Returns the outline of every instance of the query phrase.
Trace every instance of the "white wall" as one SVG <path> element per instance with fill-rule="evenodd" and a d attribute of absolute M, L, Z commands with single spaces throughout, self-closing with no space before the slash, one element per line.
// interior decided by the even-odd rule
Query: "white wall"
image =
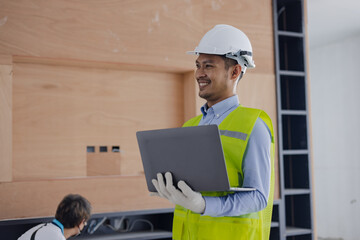
<path fill-rule="evenodd" d="M 310 48 L 310 69 L 311 107 L 313 147 L 314 186 L 317 236 L 321 239 L 333 239 L 356 240 L 360 239 L 360 34 L 354 37 L 324 45 Z"/>

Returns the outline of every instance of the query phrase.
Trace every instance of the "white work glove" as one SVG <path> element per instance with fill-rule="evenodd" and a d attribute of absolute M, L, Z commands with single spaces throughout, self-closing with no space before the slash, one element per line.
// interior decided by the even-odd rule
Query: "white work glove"
<path fill-rule="evenodd" d="M 161 173 L 157 173 L 157 180 L 152 178 L 152 182 L 156 189 L 160 197 L 166 198 L 171 202 L 175 204 L 179 205 L 196 213 L 202 214 L 205 209 L 205 201 L 201 194 L 192 190 L 184 181 L 178 181 L 178 187 L 181 191 L 175 188 L 173 184 L 172 174 L 168 171 L 165 175 L 166 181 L 166 185 L 165 185 L 163 177 Z"/>

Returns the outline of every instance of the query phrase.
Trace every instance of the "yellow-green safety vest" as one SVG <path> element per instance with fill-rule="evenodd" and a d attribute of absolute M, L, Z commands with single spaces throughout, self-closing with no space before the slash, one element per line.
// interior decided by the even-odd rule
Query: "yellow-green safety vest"
<path fill-rule="evenodd" d="M 266 123 L 271 132 L 271 174 L 270 192 L 268 200 L 267 207 L 258 212 L 248 214 L 239 216 L 223 217 L 202 216 L 178 205 L 175 207 L 173 223 L 173 239 L 178 240 L 218 240 L 224 240 L 228 239 L 235 240 L 268 240 L 270 233 L 272 211 L 274 190 L 274 168 L 275 146 L 272 122 L 269 116 L 262 110 L 239 106 L 226 117 L 221 123 L 219 127 L 229 180 L 231 187 L 242 187 L 243 179 L 242 163 L 245 150 L 251 133 L 257 119 L 260 118 Z M 201 119 L 202 114 L 186 122 L 183 126 L 185 127 L 198 125 Z M 224 196 L 233 192 L 201 192 L 203 196 Z"/>

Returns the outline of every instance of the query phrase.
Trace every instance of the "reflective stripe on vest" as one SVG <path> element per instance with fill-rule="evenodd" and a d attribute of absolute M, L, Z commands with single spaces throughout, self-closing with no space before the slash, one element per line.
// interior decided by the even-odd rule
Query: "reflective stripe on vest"
<path fill-rule="evenodd" d="M 235 138 L 242 140 L 244 140 L 245 141 L 248 135 L 248 134 L 240 132 L 225 130 L 220 130 L 220 133 L 221 135 Z"/>
<path fill-rule="evenodd" d="M 202 216 L 182 207 L 177 205 L 175 208 L 173 226 L 173 239 L 178 240 L 183 240 L 194 239 L 198 240 L 205 239 L 219 240 L 234 239 L 243 239 L 268 240 L 271 223 L 271 213 L 273 201 L 274 179 L 273 169 L 274 153 L 274 141 L 272 141 L 271 152 L 271 176 L 270 195 L 268 201 L 268 205 L 264 210 L 254 213 L 232 217 L 218 217 Z M 242 162 L 248 140 L 257 118 L 261 118 L 267 125 L 271 132 L 273 140 L 273 129 L 271 120 L 266 113 L 261 110 L 256 109 L 246 108 L 240 106 L 228 115 L 219 126 L 224 153 L 230 184 L 233 187 L 242 186 L 243 177 L 242 166 Z M 185 123 L 184 127 L 198 125 L 202 116 L 200 115 Z M 202 196 L 223 196 L 230 193 L 225 192 L 202 192 Z"/>

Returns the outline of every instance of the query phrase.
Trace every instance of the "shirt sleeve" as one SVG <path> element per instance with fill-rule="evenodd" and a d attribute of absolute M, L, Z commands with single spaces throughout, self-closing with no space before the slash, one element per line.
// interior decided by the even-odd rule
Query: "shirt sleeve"
<path fill-rule="evenodd" d="M 269 195 L 270 189 L 271 161 L 270 157 L 271 137 L 271 133 L 264 121 L 258 118 L 249 139 L 245 153 L 242 167 L 244 175 L 243 187 L 255 188 L 255 191 L 243 192 L 238 192 L 221 197 L 204 197 L 206 204 L 205 212 L 202 214 L 214 217 L 227 216 L 237 216 L 259 211 L 266 207 Z"/>

